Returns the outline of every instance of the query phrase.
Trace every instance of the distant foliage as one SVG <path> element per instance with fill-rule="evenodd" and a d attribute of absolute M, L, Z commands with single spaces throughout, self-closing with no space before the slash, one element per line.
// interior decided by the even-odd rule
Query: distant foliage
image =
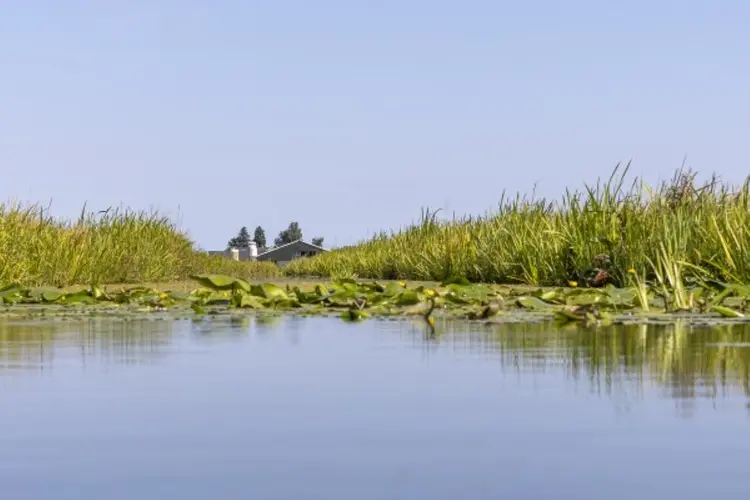
<path fill-rule="evenodd" d="M 267 243 L 265 232 L 261 226 L 256 226 L 254 233 L 254 240 L 259 248 L 265 248 Z"/>
<path fill-rule="evenodd" d="M 440 221 L 428 210 L 420 222 L 397 232 L 381 234 L 359 245 L 331 251 L 308 259 L 298 259 L 283 268 L 285 274 L 293 276 L 346 276 L 364 279 L 401 279 L 440 280 L 462 276 L 474 282 L 517 283 L 558 286 L 574 281 L 581 285 L 609 283 L 626 286 L 630 270 L 654 275 L 655 263 L 660 262 L 681 267 L 686 279 L 750 283 L 750 175 L 740 187 L 721 184 L 714 178 L 699 186 L 693 173 L 679 170 L 671 181 L 651 189 L 637 178 L 629 187 L 624 185 L 627 167 L 621 171 L 617 168 L 607 182 L 585 187 L 584 192 L 568 192 L 558 201 L 531 199 L 519 196 L 514 199 L 502 198 L 497 212 L 486 216 Z"/>
<path fill-rule="evenodd" d="M 249 246 L 251 239 L 247 227 L 243 226 L 239 231 L 238 235 L 229 240 L 227 244 L 227 248 L 245 248 Z"/>
<path fill-rule="evenodd" d="M 324 242 L 324 238 L 322 237 L 317 237 L 312 239 L 311 243 L 316 246 L 321 247 L 322 247 Z"/>
<path fill-rule="evenodd" d="M 153 212 L 137 212 L 110 210 L 97 214 L 84 214 L 73 222 L 52 218 L 45 209 L 35 205 L 29 207 L 0 204 L 0 286 L 15 282 L 25 286 L 45 285 L 62 286 L 77 284 L 91 284 L 161 282 L 187 279 L 191 274 L 210 273 L 222 273 L 244 278 L 265 278 L 279 276 L 279 268 L 271 263 L 261 262 L 235 261 L 197 251 L 192 242 L 167 219 Z"/>
<path fill-rule="evenodd" d="M 278 246 L 302 239 L 303 237 L 302 231 L 299 226 L 298 222 L 295 221 L 290 223 L 287 229 L 281 231 L 274 241 L 275 245 Z"/>

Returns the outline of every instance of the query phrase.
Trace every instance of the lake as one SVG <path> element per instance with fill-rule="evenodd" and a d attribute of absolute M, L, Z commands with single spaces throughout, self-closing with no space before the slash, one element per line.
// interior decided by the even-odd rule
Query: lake
<path fill-rule="evenodd" d="M 478 323 L 441 323 L 433 336 L 418 322 L 370 320 L 353 325 L 337 319 L 284 317 L 270 319 L 214 320 L 93 319 L 69 321 L 0 321 L 0 493 L 9 500 L 42 499 L 379 499 L 687 499 L 750 494 L 746 460 L 750 455 L 750 397 L 750 326 L 664 326 L 558 327 L 546 322 L 488 326 Z"/>

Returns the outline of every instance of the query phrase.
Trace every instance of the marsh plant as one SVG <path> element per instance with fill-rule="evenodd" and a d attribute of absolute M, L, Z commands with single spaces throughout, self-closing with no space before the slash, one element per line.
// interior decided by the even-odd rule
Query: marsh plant
<path fill-rule="evenodd" d="M 246 278 L 273 277 L 278 275 L 278 269 L 274 264 L 239 262 L 212 256 L 196 250 L 191 240 L 168 219 L 154 212 L 136 212 L 120 210 L 108 210 L 97 213 L 86 213 L 85 208 L 78 219 L 71 221 L 55 219 L 45 207 L 0 204 L 0 283 L 16 283 L 26 285 L 62 285 L 100 283 L 130 283 L 179 280 L 196 273 L 225 273 Z"/>
<path fill-rule="evenodd" d="M 640 279 L 669 283 L 681 271 L 680 278 L 689 280 L 697 275 L 723 282 L 750 283 L 750 177 L 737 188 L 719 182 L 716 177 L 699 185 L 694 172 L 679 169 L 671 180 L 652 188 L 638 178 L 626 185 L 628 166 L 618 166 L 606 182 L 600 181 L 580 192 L 566 191 L 560 200 L 530 199 L 517 195 L 514 199 L 503 195 L 496 211 L 484 216 L 439 221 L 435 212 L 424 211 L 420 221 L 402 230 L 379 234 L 363 243 L 294 262 L 284 268 L 286 275 L 388 279 L 441 280 L 463 276 L 473 282 L 506 283 L 558 286 L 574 283 L 579 286 L 630 285 L 633 269 L 643 274 Z"/>

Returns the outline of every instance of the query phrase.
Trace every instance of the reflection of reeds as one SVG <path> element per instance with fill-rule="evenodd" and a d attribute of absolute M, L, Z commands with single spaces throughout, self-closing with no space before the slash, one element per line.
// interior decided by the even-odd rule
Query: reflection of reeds
<path fill-rule="evenodd" d="M 0 370 L 4 368 L 44 368 L 54 363 L 56 354 L 64 350 L 75 351 L 84 365 L 90 357 L 106 363 L 126 364 L 143 362 L 162 355 L 172 341 L 173 325 L 171 321 L 136 319 L 121 321 L 86 319 L 85 320 L 12 322 L 0 321 Z"/>
<path fill-rule="evenodd" d="M 626 170 L 616 170 L 608 182 L 585 188 L 585 193 L 567 192 L 559 202 L 526 198 L 502 199 L 496 212 L 486 216 L 439 221 L 431 211 L 424 214 L 421 222 L 391 234 L 383 233 L 361 244 L 292 262 L 283 272 L 292 275 L 349 276 L 427 280 L 463 276 L 473 281 L 509 283 L 519 282 L 543 285 L 565 285 L 570 280 L 585 283 L 602 263 L 613 283 L 627 284 L 628 270 L 646 271 L 653 279 L 654 263 L 667 281 L 686 268 L 680 262 L 703 269 L 707 276 L 724 281 L 750 282 L 750 177 L 737 189 L 719 183 L 714 179 L 703 185 L 696 185 L 693 173 L 679 171 L 673 180 L 654 190 L 637 180 L 627 189 L 623 189 Z"/>
<path fill-rule="evenodd" d="M 694 398 L 704 395 L 715 395 L 723 390 L 740 389 L 745 395 L 750 396 L 750 348 L 735 345 L 750 341 L 750 324 L 706 326 L 692 326 L 678 321 L 667 325 L 615 325 L 589 329 L 573 325 L 563 328 L 555 328 L 550 322 L 528 323 L 509 323 L 486 328 L 485 333 L 478 333 L 476 324 L 457 322 L 439 322 L 437 326 L 439 340 L 472 350 L 488 351 L 496 354 L 504 365 L 520 370 L 543 371 L 548 367 L 563 368 L 568 375 L 576 379 L 586 377 L 593 387 L 603 387 L 608 393 L 616 382 L 635 381 L 639 384 L 654 383 L 665 388 L 675 398 Z"/>
<path fill-rule="evenodd" d="M 210 273 L 225 273 L 240 277 L 272 277 L 278 275 L 278 269 L 274 264 L 255 262 L 238 262 L 211 256 L 195 250 L 191 241 L 166 218 L 154 213 L 110 210 L 97 214 L 83 214 L 76 221 L 61 221 L 52 217 L 40 206 L 0 205 L 0 285 L 16 282 L 24 284 L 60 285 L 102 283 L 122 283 L 163 281 L 185 279 L 191 274 Z"/>
<path fill-rule="evenodd" d="M 716 396 L 723 392 L 738 390 L 750 398 L 750 348 L 735 345 L 750 342 L 750 324 L 693 326 L 680 322 L 662 325 L 616 325 L 585 328 L 572 324 L 559 328 L 549 321 L 487 325 L 437 318 L 434 323 L 434 331 L 420 319 L 418 342 L 433 347 L 446 343 L 454 349 L 485 353 L 498 360 L 504 368 L 521 372 L 560 370 L 575 380 L 586 379 L 594 390 L 612 393 L 619 386 L 635 383 L 639 390 L 647 384 L 664 388 L 671 397 L 685 400 Z M 0 370 L 20 367 L 33 368 L 44 367 L 54 363 L 56 353 L 63 353 L 67 358 L 78 356 L 83 364 L 92 359 L 97 362 L 117 364 L 149 362 L 168 353 L 180 326 L 172 321 L 140 319 L 116 320 L 86 319 L 68 321 L 10 322 L 0 320 Z M 306 319 L 275 315 L 252 318 L 226 318 L 223 323 L 218 320 L 203 322 L 191 329 L 201 337 L 220 342 L 225 335 L 232 337 L 251 328 L 260 336 L 277 331 L 293 334 Z M 375 328 L 395 328 L 405 332 L 411 323 L 395 322 L 368 324 Z M 331 318 L 329 328 L 336 328 L 339 323 Z"/>

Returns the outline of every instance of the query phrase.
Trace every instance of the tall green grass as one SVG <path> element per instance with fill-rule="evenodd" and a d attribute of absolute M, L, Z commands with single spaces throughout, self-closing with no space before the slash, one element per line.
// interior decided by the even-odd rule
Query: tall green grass
<path fill-rule="evenodd" d="M 233 261 L 197 251 L 188 237 L 177 229 L 169 219 L 153 212 L 135 212 L 119 210 L 109 210 L 94 214 L 83 211 L 79 219 L 71 221 L 61 220 L 50 216 L 47 210 L 37 205 L 0 204 L 0 285 L 13 282 L 28 285 L 52 285 L 59 286 L 96 283 L 131 283 L 182 280 L 195 273 L 224 273 L 247 278 L 276 277 L 279 273 L 277 266 L 267 263 Z"/>
<path fill-rule="evenodd" d="M 440 221 L 433 212 L 425 211 L 419 223 L 398 231 L 380 234 L 358 245 L 329 252 L 312 258 L 296 260 L 284 268 L 284 273 L 293 276 L 330 276 L 391 279 L 439 280 L 462 276 L 476 282 L 521 283 L 537 285 L 564 285 L 571 281 L 586 283 L 598 269 L 606 269 L 613 284 L 628 284 L 628 271 L 634 269 L 654 275 L 653 271 L 660 266 L 678 266 L 685 274 L 734 282 L 750 283 L 750 176 L 742 185 L 735 187 L 719 182 L 715 177 L 702 184 L 697 184 L 695 173 L 679 169 L 671 180 L 652 188 L 638 178 L 626 186 L 628 166 L 617 167 L 608 180 L 575 192 L 567 190 L 559 200 L 508 198 L 503 194 L 497 211 L 486 216 Z"/>

